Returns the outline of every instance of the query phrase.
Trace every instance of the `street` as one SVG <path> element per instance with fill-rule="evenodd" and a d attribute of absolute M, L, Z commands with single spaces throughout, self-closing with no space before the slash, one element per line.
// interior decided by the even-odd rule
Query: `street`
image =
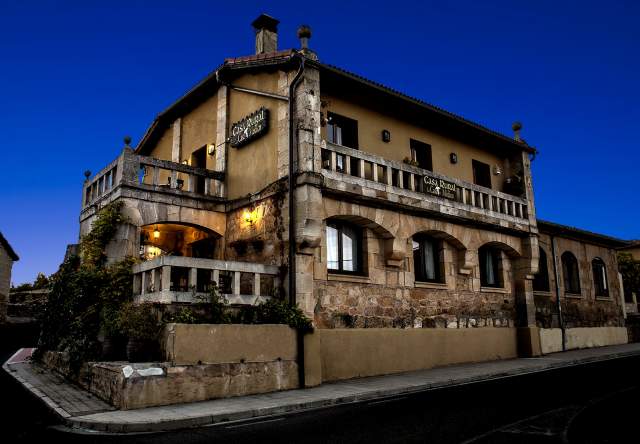
<path fill-rule="evenodd" d="M 293 414 L 167 433 L 119 436 L 90 434 L 71 434 L 56 425 L 56 421 L 45 408 L 3 372 L 0 380 L 4 399 L 12 404 L 3 417 L 10 439 L 4 442 L 21 442 L 54 437 L 69 443 L 193 443 L 216 442 L 252 443 L 259 442 L 303 442 L 307 443 L 350 442 L 509 443 L 590 443 L 623 442 L 632 432 L 634 410 L 631 406 L 640 394 L 637 379 L 640 357 L 614 360 L 528 375 L 498 379 L 492 381 L 398 397 Z M 29 338 L 13 335 L 13 341 L 23 342 L 18 346 L 33 345 L 23 343 Z M 11 354 L 11 350 L 2 350 L 3 363 Z"/>

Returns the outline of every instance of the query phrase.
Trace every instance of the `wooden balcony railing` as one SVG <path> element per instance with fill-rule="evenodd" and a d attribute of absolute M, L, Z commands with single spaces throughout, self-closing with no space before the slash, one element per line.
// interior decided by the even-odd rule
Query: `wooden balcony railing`
<path fill-rule="evenodd" d="M 274 295 L 279 283 L 277 266 L 252 263 L 174 256 L 162 256 L 133 266 L 134 284 L 134 297 L 137 302 L 149 301 L 162 303 L 185 302 L 195 302 L 199 297 L 207 294 L 209 285 L 215 281 L 220 295 L 228 304 L 255 304 L 266 300 Z"/>
<path fill-rule="evenodd" d="M 328 143 L 322 150 L 322 167 L 325 175 L 331 176 L 337 173 L 340 179 L 348 182 L 350 177 L 363 179 L 373 188 L 411 194 L 411 196 L 426 199 L 441 199 L 444 204 L 451 201 L 456 202 L 472 212 L 476 209 L 483 210 L 496 217 L 508 216 L 521 221 L 528 219 L 528 203 L 526 199 L 486 188 L 457 179 L 445 176 L 404 163 L 390 160 L 351 148 Z"/>

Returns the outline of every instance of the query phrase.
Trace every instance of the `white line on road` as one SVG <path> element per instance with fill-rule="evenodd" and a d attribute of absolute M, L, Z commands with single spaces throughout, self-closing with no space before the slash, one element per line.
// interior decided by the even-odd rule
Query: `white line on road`
<path fill-rule="evenodd" d="M 377 401 L 372 401 L 367 403 L 367 405 L 379 404 L 393 402 L 408 398 L 405 396 L 403 397 L 398 397 L 391 399 L 385 399 Z"/>
<path fill-rule="evenodd" d="M 252 426 L 258 424 L 268 423 L 272 422 L 281 421 L 285 419 L 286 418 L 274 418 L 276 419 L 271 419 L 259 421 L 246 422 L 241 424 L 233 425 L 224 427 L 227 429 L 230 429 L 243 427 Z"/>

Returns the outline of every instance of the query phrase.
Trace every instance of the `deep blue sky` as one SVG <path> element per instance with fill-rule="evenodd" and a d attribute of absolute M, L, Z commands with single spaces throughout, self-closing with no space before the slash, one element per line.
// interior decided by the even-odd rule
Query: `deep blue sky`
<path fill-rule="evenodd" d="M 355 2 L 339 1 L 305 2 L 139 1 L 39 1 L 0 0 L 0 178 L 0 229 L 22 258 L 14 266 L 13 283 L 31 281 L 39 270 L 49 274 L 57 269 L 67 244 L 76 242 L 83 170 L 98 171 L 119 154 L 123 135 L 130 134 L 136 143 L 155 116 L 228 57 L 253 53 L 254 35 L 249 23 L 263 10 L 280 19 L 280 48 L 299 47 L 294 30 L 303 22 L 313 27 L 312 47 L 323 61 L 346 68 L 509 135 L 514 119 L 524 122 L 523 137 L 541 151 L 533 166 L 538 217 L 623 238 L 640 238 L 638 194 L 640 95 L 640 2 L 489 1 L 421 2 Z"/>

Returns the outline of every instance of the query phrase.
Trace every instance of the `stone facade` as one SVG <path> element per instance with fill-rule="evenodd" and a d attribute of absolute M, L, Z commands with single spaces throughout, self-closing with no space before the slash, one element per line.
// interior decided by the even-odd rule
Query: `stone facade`
<path fill-rule="evenodd" d="M 279 266 L 280 296 L 288 296 L 321 328 L 471 328 L 516 327 L 523 330 L 556 325 L 553 292 L 533 293 L 533 280 L 538 271 L 539 243 L 550 258 L 548 236 L 539 233 L 530 163 L 536 150 L 518 138 L 508 138 L 320 62 L 307 48 L 226 60 L 225 65 L 187 94 L 192 100 L 182 100 L 158 117 L 136 149 L 125 148 L 121 157 L 85 184 L 85 196 L 100 195 L 83 206 L 80 233 L 87 233 L 99 205 L 118 199 L 124 201 L 129 223 L 121 228 L 108 252 L 111 259 L 139 252 L 141 227 L 168 223 L 203 228 L 217 235 L 213 259 Z M 580 259 L 581 297 L 561 295 L 566 321 L 572 326 L 618 325 L 622 322 L 614 245 L 572 236 L 557 235 L 557 251 L 571 250 Z M 343 221 L 360 228 L 363 234 L 363 269 L 355 276 L 328 271 L 326 233 L 327 221 Z M 413 261 L 412 239 L 423 233 L 442 242 L 441 258 L 444 280 L 440 283 L 417 282 Z M 262 106 L 270 110 L 269 131 L 240 149 L 228 145 L 230 126 Z M 334 112 L 355 113 L 360 121 L 359 133 L 368 146 L 350 147 L 338 145 L 327 136 L 328 114 Z M 433 139 L 437 171 L 431 172 L 400 160 L 409 153 L 409 138 Z M 498 252 L 500 286 L 482 287 L 479 250 L 487 246 Z M 607 298 L 594 297 L 590 264 L 593 256 L 604 259 L 611 289 Z M 206 103 L 216 114 L 205 130 L 192 135 L 197 103 Z M 207 143 L 206 171 L 178 163 L 202 143 Z M 448 197 L 421 189 L 426 177 L 455 185 L 455 196 Z M 472 159 L 486 162 L 491 188 L 473 183 Z M 106 184 L 109 171 L 114 171 L 115 183 L 101 195 L 103 175 Z M 393 144 L 380 142 L 380 131 L 391 127 Z M 285 295 L 290 274 L 296 290 L 294 295 Z M 295 254 L 289 258 L 289 238 L 295 241 Z M 449 161 L 449 147 L 455 147 L 457 161 Z M 204 190 L 193 188 L 196 181 L 205 181 Z M 146 170 L 142 183 L 137 179 L 143 166 Z M 517 187 L 508 187 L 509 181 L 517 179 Z M 167 265 L 165 283 L 172 276 Z M 162 174 L 172 180 L 157 182 Z M 295 218 L 290 232 L 289 213 Z M 194 264 L 189 275 L 198 275 Z M 198 140 L 184 147 L 185 140 Z"/>
<path fill-rule="evenodd" d="M 11 274 L 13 262 L 18 260 L 18 257 L 4 237 L 0 234 L 0 323 L 4 323 L 6 321 L 7 313 L 7 307 L 9 299 L 9 295 L 11 284 Z"/>
<path fill-rule="evenodd" d="M 564 323 L 566 328 L 624 326 L 623 308 L 623 294 L 618 275 L 617 259 L 615 245 L 608 245 L 592 240 L 581 240 L 543 231 L 540 235 L 539 245 L 546 255 L 549 280 L 549 291 L 535 291 L 537 326 L 545 328 L 558 327 L 557 291 L 559 293 Z M 566 252 L 570 252 L 575 256 L 578 262 L 580 289 L 580 294 L 566 292 L 561 257 Z M 608 287 L 608 296 L 596 296 L 593 272 L 592 261 L 597 258 L 603 260 L 605 264 Z M 556 256 L 557 286 L 556 290 L 556 276 L 554 272 L 552 243 L 553 241 Z"/>

